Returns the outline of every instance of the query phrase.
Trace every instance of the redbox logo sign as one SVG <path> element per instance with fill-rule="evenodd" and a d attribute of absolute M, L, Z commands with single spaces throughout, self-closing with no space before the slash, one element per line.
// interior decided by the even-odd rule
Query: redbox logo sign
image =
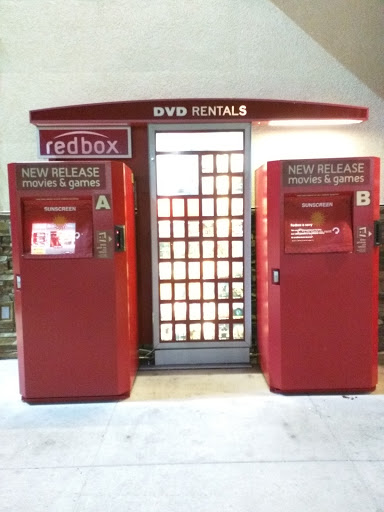
<path fill-rule="evenodd" d="M 46 157 L 73 158 L 79 157 L 109 158 L 121 158 L 119 157 L 131 158 L 132 154 L 131 141 L 131 132 L 130 128 L 93 128 L 59 129 L 47 129 L 43 128 L 39 129 L 39 157 Z"/>

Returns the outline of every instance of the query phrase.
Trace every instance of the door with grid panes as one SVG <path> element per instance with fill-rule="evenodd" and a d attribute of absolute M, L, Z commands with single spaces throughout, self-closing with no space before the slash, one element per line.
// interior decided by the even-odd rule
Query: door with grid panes
<path fill-rule="evenodd" d="M 150 127 L 152 219 L 154 342 L 156 364 L 191 364 L 238 363 L 249 361 L 251 300 L 250 281 L 250 182 L 248 156 L 248 126 L 218 129 L 175 127 Z"/>

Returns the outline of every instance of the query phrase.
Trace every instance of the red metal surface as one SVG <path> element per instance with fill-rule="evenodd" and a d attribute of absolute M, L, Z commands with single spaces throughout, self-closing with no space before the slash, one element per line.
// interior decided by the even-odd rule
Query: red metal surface
<path fill-rule="evenodd" d="M 190 99 L 181 99 L 128 101 L 56 107 L 30 111 L 30 122 L 38 126 L 51 125 L 61 126 L 75 124 L 113 124 L 157 122 L 194 122 L 207 122 L 221 120 L 227 122 L 258 121 L 305 119 L 345 119 L 368 120 L 368 108 L 359 106 L 339 105 L 323 103 L 262 99 L 232 99 L 228 98 L 200 99 Z"/>
<path fill-rule="evenodd" d="M 271 389 L 282 392 L 348 392 L 367 391 L 375 388 L 377 381 L 378 260 L 378 248 L 373 245 L 373 221 L 379 219 L 379 158 L 366 159 L 369 167 L 369 182 L 337 185 L 329 184 L 283 187 L 282 175 L 284 162 L 271 162 L 265 167 L 257 171 L 258 180 L 257 203 L 258 296 L 259 346 L 262 369 Z M 354 228 L 354 247 L 352 252 L 286 253 L 284 245 L 284 195 L 297 193 L 305 198 L 305 194 L 325 194 L 325 198 L 332 200 L 332 193 L 350 193 L 352 197 L 352 220 Z M 358 195 L 360 190 L 370 192 L 370 204 L 359 205 Z M 271 284 L 272 269 L 280 270 L 280 284 Z"/>
<path fill-rule="evenodd" d="M 57 188 L 38 190 L 17 188 L 17 173 L 21 171 L 17 164 L 9 164 L 9 174 L 12 234 L 15 281 L 15 300 L 21 397 L 28 402 L 57 402 L 118 399 L 129 395 L 137 368 L 136 283 L 133 200 L 133 191 L 130 170 L 122 163 L 102 162 L 106 170 L 105 187 L 94 189 L 61 190 Z M 64 197 L 92 197 L 94 252 L 92 257 L 33 256 L 25 253 L 23 245 L 23 199 L 49 198 L 49 204 L 59 201 Z M 113 248 L 114 224 L 125 225 L 127 236 L 127 252 L 114 253 Z M 106 242 L 108 247 L 97 245 L 101 233 L 111 234 L 112 238 Z M 108 200 L 101 209 L 96 209 L 101 194 Z M 21 288 L 16 284 L 19 275 L 21 279 Z"/>

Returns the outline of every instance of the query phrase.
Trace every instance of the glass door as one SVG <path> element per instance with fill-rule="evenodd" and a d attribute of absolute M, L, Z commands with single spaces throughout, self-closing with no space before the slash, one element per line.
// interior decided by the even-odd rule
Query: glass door
<path fill-rule="evenodd" d="M 177 128 L 168 126 L 154 126 L 150 128 L 151 155 L 152 239 L 154 326 L 156 364 L 201 364 L 243 362 L 249 362 L 250 330 L 250 214 L 248 148 L 248 126 L 206 129 L 207 127 L 189 130 L 179 124 Z"/>

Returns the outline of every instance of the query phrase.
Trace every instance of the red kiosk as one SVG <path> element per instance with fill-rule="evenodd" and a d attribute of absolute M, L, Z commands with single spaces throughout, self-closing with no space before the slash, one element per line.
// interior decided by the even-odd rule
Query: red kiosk
<path fill-rule="evenodd" d="M 271 162 L 257 171 L 257 192 L 258 328 L 258 340 L 262 370 L 271 389 L 280 392 L 353 392 L 374 390 L 377 382 L 378 255 L 379 183 L 379 158 L 346 158 Z"/>
<path fill-rule="evenodd" d="M 10 164 L 8 170 L 9 178 L 15 288 L 15 299 L 20 385 L 23 400 L 30 402 L 52 402 L 105 400 L 122 398 L 129 396 L 137 369 L 137 313 L 133 175 L 125 163 L 108 161 L 80 161 L 62 162 L 16 163 Z"/>

